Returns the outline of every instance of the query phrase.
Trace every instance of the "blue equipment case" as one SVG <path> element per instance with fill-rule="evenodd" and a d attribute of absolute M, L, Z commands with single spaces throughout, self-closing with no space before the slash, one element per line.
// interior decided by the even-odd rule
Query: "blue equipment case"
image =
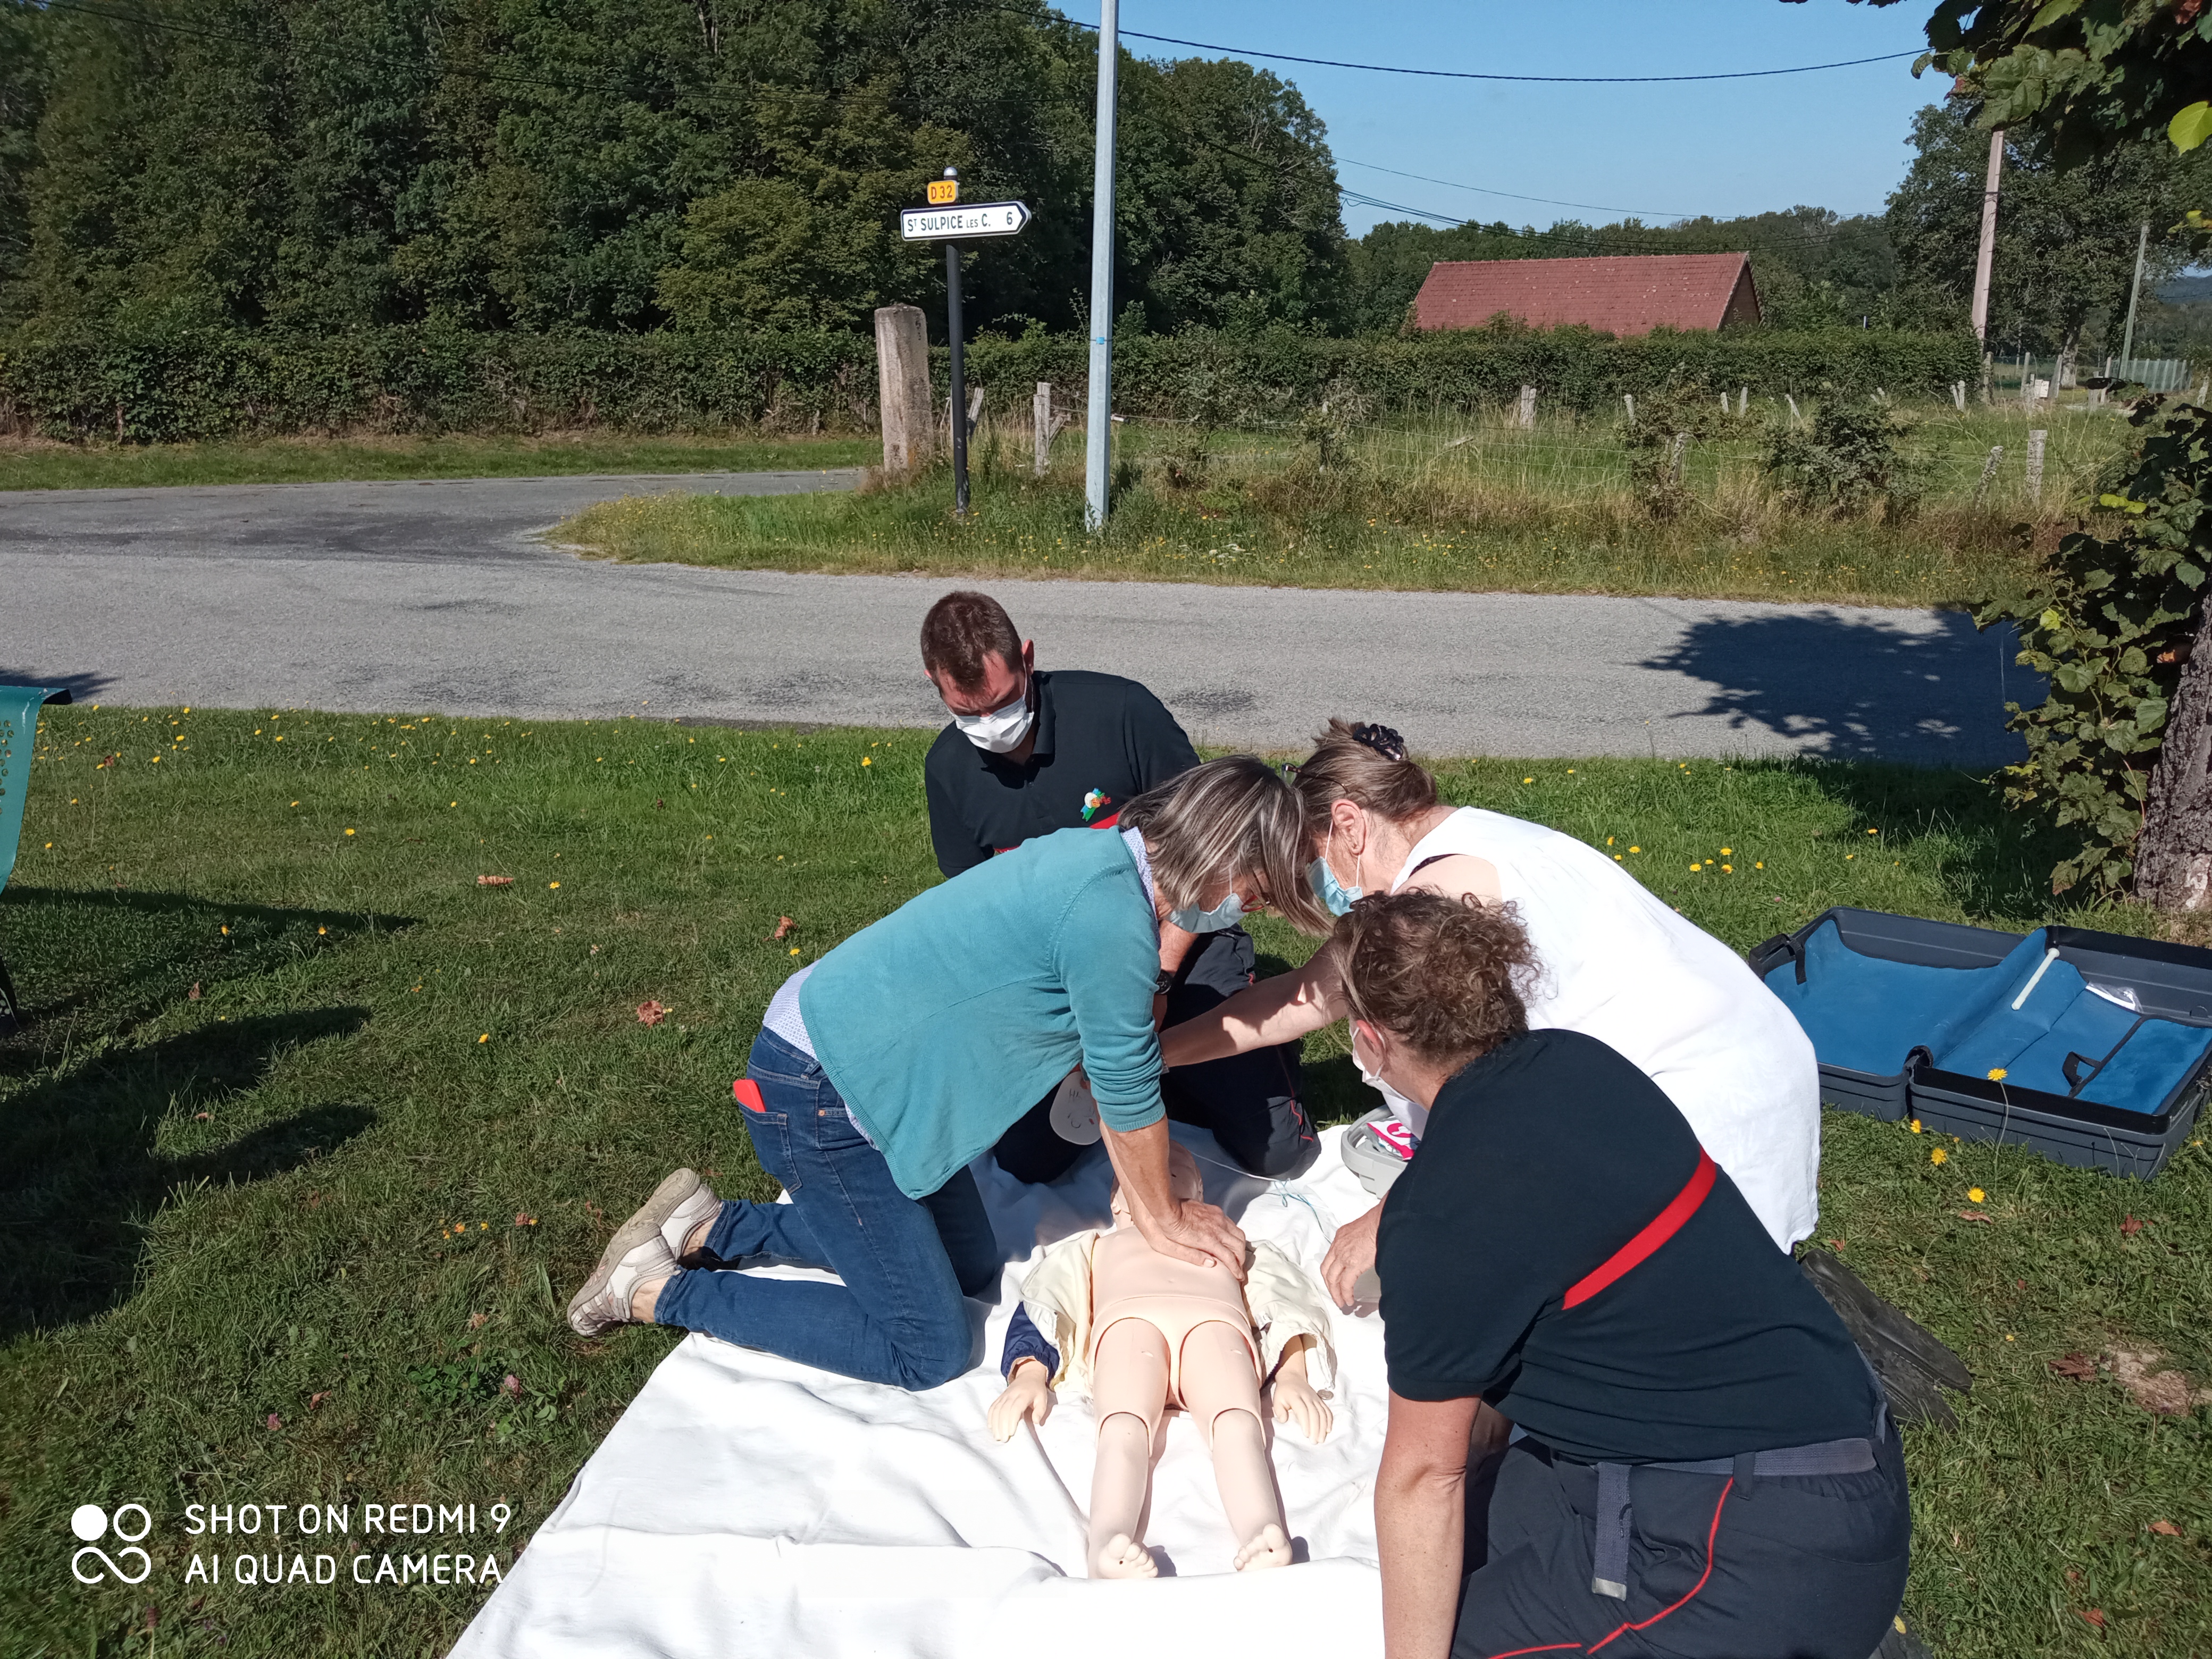
<path fill-rule="evenodd" d="M 1828 1103 L 1894 1121 L 1911 1115 L 1935 1132 L 2027 1146 L 2060 1162 L 2147 1179 L 2186 1138 L 2212 1085 L 2212 951 L 2060 926 L 2022 934 L 1838 907 L 1791 934 L 1774 937 L 1749 953 L 1750 965 L 1798 1018 L 1814 1043 Z"/>

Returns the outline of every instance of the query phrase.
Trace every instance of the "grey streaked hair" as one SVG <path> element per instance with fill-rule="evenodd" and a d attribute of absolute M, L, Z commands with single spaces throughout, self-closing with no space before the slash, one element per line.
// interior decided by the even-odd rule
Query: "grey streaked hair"
<path fill-rule="evenodd" d="M 1316 936 L 1328 933 L 1334 920 L 1312 893 L 1306 874 L 1312 855 L 1305 827 L 1305 810 L 1296 788 L 1275 769 L 1250 756 L 1231 756 L 1204 763 L 1140 794 L 1122 809 L 1118 826 L 1142 832 L 1158 891 L 1171 908 L 1204 904 L 1231 884 L 1256 878 L 1268 903 L 1302 933 Z"/>

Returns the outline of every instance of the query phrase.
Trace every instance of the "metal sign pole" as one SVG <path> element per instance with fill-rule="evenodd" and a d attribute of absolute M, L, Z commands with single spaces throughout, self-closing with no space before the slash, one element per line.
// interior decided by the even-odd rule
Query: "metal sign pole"
<path fill-rule="evenodd" d="M 1091 334 L 1087 405 L 1085 526 L 1094 533 L 1103 528 L 1107 515 L 1111 413 L 1110 380 L 1115 125 L 1118 64 L 1118 0 L 1102 0 L 1097 94 L 1093 242 L 1090 308 Z"/>
<path fill-rule="evenodd" d="M 969 485 L 963 353 L 963 298 L 958 243 L 948 240 L 945 244 L 948 331 L 950 344 L 949 410 L 955 491 L 955 518 L 965 519 L 969 503 Z"/>

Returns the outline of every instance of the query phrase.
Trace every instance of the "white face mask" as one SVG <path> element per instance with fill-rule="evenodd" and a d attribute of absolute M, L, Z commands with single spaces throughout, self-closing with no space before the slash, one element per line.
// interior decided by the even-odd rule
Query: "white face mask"
<path fill-rule="evenodd" d="M 953 714 L 954 725 L 976 746 L 988 753 L 1004 754 L 1020 745 L 1035 720 L 1030 704 L 1029 690 L 1026 684 L 1021 696 L 1001 708 L 982 714 Z"/>
<path fill-rule="evenodd" d="M 1358 1032 L 1356 1024 L 1352 1030 L 1351 1054 L 1363 1082 L 1371 1088 L 1380 1091 L 1387 1086 L 1382 1075 L 1370 1068 L 1361 1055 Z"/>

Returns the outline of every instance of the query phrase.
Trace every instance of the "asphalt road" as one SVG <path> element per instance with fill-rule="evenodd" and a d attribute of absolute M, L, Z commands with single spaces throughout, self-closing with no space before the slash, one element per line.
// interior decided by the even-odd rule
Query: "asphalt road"
<path fill-rule="evenodd" d="M 921 675 L 915 640 L 923 611 L 951 581 L 941 577 L 829 577 L 588 562 L 544 544 L 538 533 L 584 503 L 622 494 L 693 488 L 752 494 L 851 487 L 849 472 L 478 480 L 0 494 L 0 680 L 68 684 L 82 700 L 556 717 L 631 714 L 744 723 L 937 725 L 944 717 Z M 1958 613 L 1606 597 L 1395 593 L 1079 581 L 991 581 L 1046 665 L 1085 666 L 1134 676 L 1158 691 L 1198 741 L 1274 749 L 1296 748 L 1333 714 L 1388 721 L 1431 753 L 1720 757 L 1808 752 L 1980 768 L 2017 757 L 2002 702 L 2040 696 L 2004 637 L 1980 635 Z"/>

